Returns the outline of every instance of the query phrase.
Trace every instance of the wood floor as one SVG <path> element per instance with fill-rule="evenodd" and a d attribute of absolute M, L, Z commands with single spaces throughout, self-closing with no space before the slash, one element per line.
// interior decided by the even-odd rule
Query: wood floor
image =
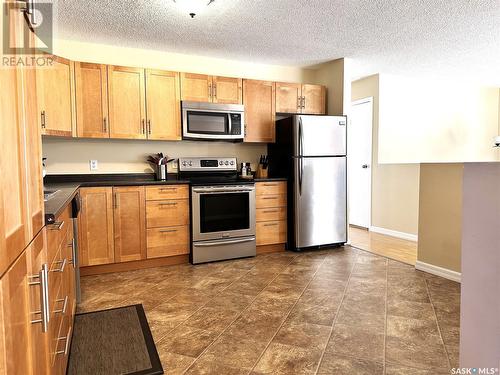
<path fill-rule="evenodd" d="M 402 239 L 368 231 L 368 230 L 350 226 L 349 229 L 349 236 L 352 246 L 368 251 L 375 254 L 380 255 L 409 264 L 414 266 L 417 258 L 417 242 Z"/>

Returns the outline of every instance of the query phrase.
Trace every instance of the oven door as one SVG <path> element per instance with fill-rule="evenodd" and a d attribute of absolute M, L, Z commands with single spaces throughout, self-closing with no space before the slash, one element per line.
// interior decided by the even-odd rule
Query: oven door
<path fill-rule="evenodd" d="M 210 186 L 192 187 L 192 223 L 193 241 L 199 241 L 251 236 L 255 235 L 255 187 L 252 185 L 240 185 L 236 186 Z"/>

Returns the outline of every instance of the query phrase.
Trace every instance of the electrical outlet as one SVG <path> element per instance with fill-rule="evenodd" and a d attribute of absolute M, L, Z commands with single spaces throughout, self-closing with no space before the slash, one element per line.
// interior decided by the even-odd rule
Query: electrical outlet
<path fill-rule="evenodd" d="M 90 166 L 90 169 L 91 171 L 98 170 L 98 161 L 96 160 L 90 160 L 89 162 Z"/>
<path fill-rule="evenodd" d="M 167 164 L 167 173 L 177 173 L 178 171 L 178 166 L 177 159 Z"/>

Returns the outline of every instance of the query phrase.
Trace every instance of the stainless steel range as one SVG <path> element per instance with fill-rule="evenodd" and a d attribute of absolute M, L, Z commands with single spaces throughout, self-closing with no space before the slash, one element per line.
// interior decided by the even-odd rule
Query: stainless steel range
<path fill-rule="evenodd" d="M 237 175 L 237 163 L 236 158 L 208 158 L 179 158 L 179 177 L 191 180 L 191 230 L 192 238 L 190 259 L 193 264 L 236 258 L 256 256 L 255 221 L 255 187 L 253 182 L 239 181 Z"/>

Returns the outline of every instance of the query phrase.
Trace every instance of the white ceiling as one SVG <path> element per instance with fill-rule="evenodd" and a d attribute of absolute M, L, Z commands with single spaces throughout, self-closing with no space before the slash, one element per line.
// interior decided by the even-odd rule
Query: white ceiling
<path fill-rule="evenodd" d="M 208 56 L 273 64 L 307 66 L 342 57 L 352 58 L 354 63 L 354 76 L 360 76 L 377 72 L 400 74 L 431 74 L 444 72 L 453 75 L 467 75 L 491 84 L 500 85 L 500 0 L 234 0 L 217 0 L 193 19 L 171 0 L 54 0 L 56 4 L 56 37 L 66 39 Z"/>

